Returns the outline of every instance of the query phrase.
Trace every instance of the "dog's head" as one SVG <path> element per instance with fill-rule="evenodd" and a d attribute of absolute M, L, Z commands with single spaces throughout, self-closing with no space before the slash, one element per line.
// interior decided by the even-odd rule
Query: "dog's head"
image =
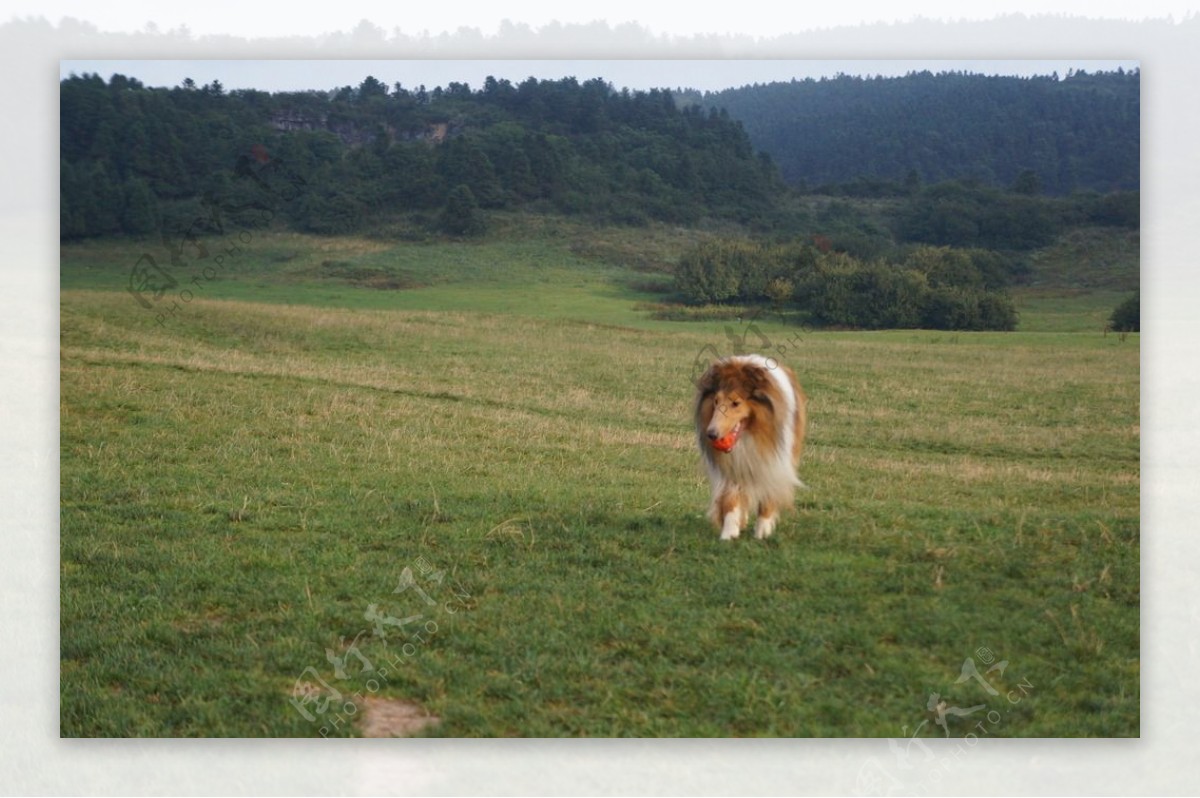
<path fill-rule="evenodd" d="M 742 434 L 753 427 L 759 414 L 773 412 L 773 404 L 769 395 L 770 378 L 765 369 L 757 365 L 734 361 L 717 361 L 711 365 L 698 382 L 696 406 L 696 424 L 701 440 L 719 451 L 730 452 Z"/>

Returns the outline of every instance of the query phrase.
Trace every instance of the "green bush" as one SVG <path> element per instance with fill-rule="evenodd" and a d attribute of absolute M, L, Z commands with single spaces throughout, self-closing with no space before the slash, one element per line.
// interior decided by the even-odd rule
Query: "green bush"
<path fill-rule="evenodd" d="M 349 194 L 341 192 L 305 194 L 295 202 L 298 227 L 303 231 L 324 235 L 337 235 L 355 232 L 361 228 L 366 209 L 358 199 Z"/>
<path fill-rule="evenodd" d="M 1120 303 L 1114 310 L 1110 318 L 1110 322 L 1112 329 L 1118 332 L 1140 332 L 1140 290 L 1132 296 Z"/>
<path fill-rule="evenodd" d="M 768 247 L 745 241 L 709 241 L 686 253 L 675 270 L 675 289 L 694 305 L 737 301 L 748 305 L 768 303 L 778 309 L 791 302 L 793 308 L 807 313 L 814 322 L 829 326 L 866 329 L 901 329 L 921 327 L 966 330 L 1015 330 L 1017 316 L 1011 298 L 996 286 L 1003 283 L 1007 265 L 1004 256 L 942 247 L 918 246 L 898 265 L 881 260 L 863 261 L 842 250 L 824 252 L 806 244 L 785 244 Z M 989 267 L 986 273 L 977 265 L 981 261 Z"/>
<path fill-rule="evenodd" d="M 822 256 L 826 260 L 808 286 L 808 310 L 815 321 L 829 325 L 873 329 L 896 328 L 913 328 L 919 326 L 930 287 L 923 273 L 878 262 L 867 264 L 858 263 L 843 254 L 837 257 Z"/>
<path fill-rule="evenodd" d="M 714 241 L 701 244 L 683 255 L 675 271 L 676 288 L 690 303 L 698 304 L 727 302 L 748 292 L 743 289 L 743 280 L 749 287 L 759 279 L 755 271 L 756 255 L 762 250 L 749 242 L 733 241 Z"/>
<path fill-rule="evenodd" d="M 1011 299 L 1006 293 L 948 286 L 932 289 L 928 296 L 922 317 L 922 326 L 931 329 L 960 330 L 993 330 L 1010 331 L 1016 328 L 1017 314 Z"/>
<path fill-rule="evenodd" d="M 983 277 L 967 251 L 945 247 L 921 246 L 911 252 L 903 263 L 904 267 L 924 274 L 932 288 L 948 287 L 977 288 L 983 286 Z"/>
<path fill-rule="evenodd" d="M 931 290 L 927 298 L 922 316 L 922 326 L 931 329 L 956 330 L 970 330 L 979 329 L 980 318 L 977 304 L 968 292 L 952 287 L 940 287 Z"/>

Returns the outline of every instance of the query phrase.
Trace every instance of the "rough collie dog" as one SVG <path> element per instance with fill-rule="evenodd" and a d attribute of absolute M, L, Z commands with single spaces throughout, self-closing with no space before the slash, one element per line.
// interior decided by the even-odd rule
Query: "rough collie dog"
<path fill-rule="evenodd" d="M 773 534 L 780 510 L 792 508 L 795 488 L 803 485 L 795 473 L 805 437 L 807 398 L 791 369 L 760 355 L 731 356 L 714 362 L 698 381 L 695 408 L 697 441 L 712 488 L 712 499 L 709 514 L 724 541 L 737 538 L 752 511 L 757 513 L 755 537 L 761 539 Z"/>

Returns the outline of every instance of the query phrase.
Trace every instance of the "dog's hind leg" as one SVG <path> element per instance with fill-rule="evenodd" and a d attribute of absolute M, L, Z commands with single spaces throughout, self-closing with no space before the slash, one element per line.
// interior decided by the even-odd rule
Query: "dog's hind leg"
<path fill-rule="evenodd" d="M 778 519 L 778 509 L 772 502 L 762 502 L 759 507 L 758 512 L 758 516 L 755 527 L 755 535 L 756 539 L 764 539 L 770 536 L 773 532 Z"/>

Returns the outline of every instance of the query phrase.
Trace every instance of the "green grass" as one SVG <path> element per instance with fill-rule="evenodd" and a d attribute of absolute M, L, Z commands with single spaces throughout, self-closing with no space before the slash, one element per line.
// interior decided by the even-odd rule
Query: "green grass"
<path fill-rule="evenodd" d="M 1014 298 L 1020 318 L 1018 329 L 1054 332 L 1079 332 L 1102 335 L 1108 326 L 1114 309 L 1133 293 L 1099 289 L 1028 288 L 1015 289 Z"/>
<path fill-rule="evenodd" d="M 416 701 L 442 721 L 424 734 L 455 736 L 905 736 L 904 727 L 939 736 L 925 702 L 936 691 L 952 706 L 986 705 L 1002 715 L 993 736 L 1136 736 L 1139 732 L 1139 367 L 1137 337 L 1104 336 L 1087 320 L 1094 296 L 1028 302 L 1019 333 L 801 332 L 764 321 L 761 328 L 811 394 L 811 442 L 800 467 L 808 489 L 771 540 L 722 543 L 703 517 L 707 495 L 690 431 L 690 368 L 705 345 L 727 352 L 726 322 L 662 322 L 637 307 L 656 298 L 628 287 L 695 234 L 665 229 L 595 233 L 562 226 L 519 241 L 408 244 L 259 233 L 230 268 L 161 325 L 123 289 L 138 246 L 122 241 L 63 247 L 61 320 L 61 723 L 64 736 L 342 736 L 360 733 L 356 718 L 330 704 L 310 722 L 289 701 L 298 679 L 319 676 L 358 709 L 355 693 Z M 955 679 L 981 646 L 1009 665 L 986 676 L 1001 696 Z M 423 617 L 381 639 L 365 615 L 371 607 L 391 618 Z M 347 657 L 347 679 L 337 679 L 325 651 L 345 657 L 353 639 L 376 672 Z M 425 287 L 385 290 L 360 284 L 381 272 Z M 956 737 L 983 717 L 949 719 Z M 395 593 L 407 567 L 416 587 Z"/>
<path fill-rule="evenodd" d="M 1139 264 L 1140 234 L 1137 230 L 1106 227 L 1081 227 L 1068 230 L 1050 246 L 1036 252 L 1031 259 L 1031 279 L 1032 285 L 1079 289 L 1102 289 L 1129 294 L 1139 286 Z"/>

